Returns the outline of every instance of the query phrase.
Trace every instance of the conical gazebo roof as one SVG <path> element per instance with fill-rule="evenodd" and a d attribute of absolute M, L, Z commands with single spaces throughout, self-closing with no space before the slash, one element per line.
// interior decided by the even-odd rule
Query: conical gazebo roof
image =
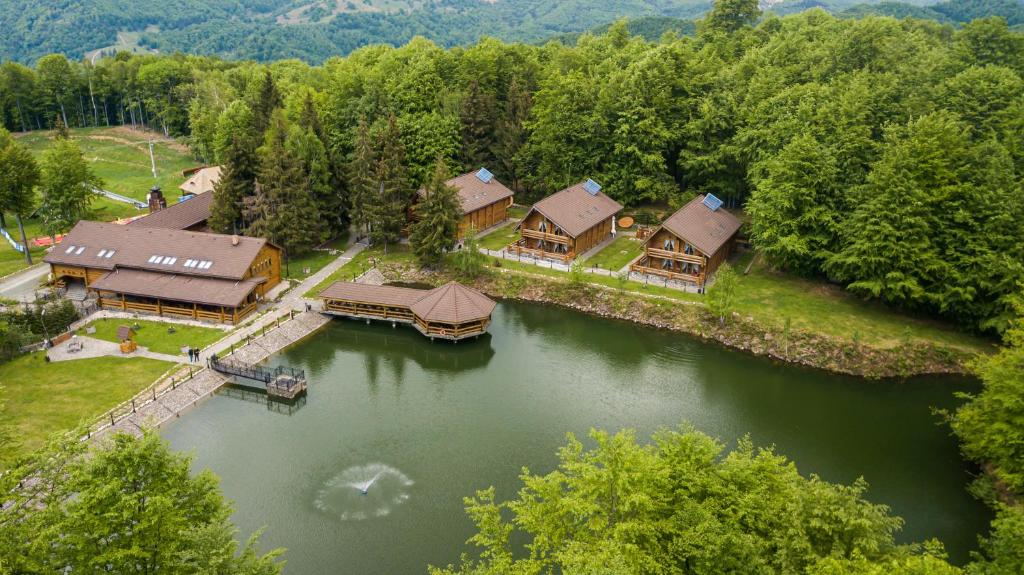
<path fill-rule="evenodd" d="M 426 295 L 411 306 L 411 310 L 419 317 L 425 321 L 457 324 L 483 319 L 489 317 L 496 305 L 494 301 L 478 291 L 455 282 L 451 282 L 442 286 L 429 291 Z"/>

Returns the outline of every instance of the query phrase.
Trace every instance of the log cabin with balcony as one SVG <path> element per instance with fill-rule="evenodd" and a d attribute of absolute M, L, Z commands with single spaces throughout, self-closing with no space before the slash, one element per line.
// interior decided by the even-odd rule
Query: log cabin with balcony
<path fill-rule="evenodd" d="M 510 254 L 531 256 L 540 259 L 549 259 L 567 263 L 615 234 L 615 217 L 623 208 L 620 204 L 603 193 L 599 184 L 589 179 L 545 198 L 534 204 L 518 226 L 520 238 L 505 248 Z"/>
<path fill-rule="evenodd" d="M 159 228 L 139 227 L 81 220 L 43 260 L 50 265 L 52 278 L 59 285 L 77 284 L 88 293 L 96 295 L 99 308 L 164 316 L 228 323 L 237 323 L 256 310 L 258 302 L 281 281 L 281 249 L 264 239 Z"/>
<path fill-rule="evenodd" d="M 645 241 L 643 257 L 630 266 L 630 272 L 659 276 L 670 280 L 693 284 L 702 290 L 714 272 L 727 258 L 742 223 L 738 218 L 724 209 L 721 201 L 712 194 L 698 196 L 690 201 L 662 223 Z"/>
<path fill-rule="evenodd" d="M 466 173 L 446 181 L 445 185 L 455 188 L 459 200 L 462 214 L 457 233 L 456 240 L 464 240 L 467 230 L 472 228 L 478 231 L 482 231 L 507 221 L 507 212 L 514 200 L 514 193 L 494 177 L 485 167 L 480 170 Z M 415 204 L 410 208 L 409 220 L 413 222 L 416 218 Z M 421 187 L 416 196 L 417 201 L 425 196 L 427 190 Z"/>

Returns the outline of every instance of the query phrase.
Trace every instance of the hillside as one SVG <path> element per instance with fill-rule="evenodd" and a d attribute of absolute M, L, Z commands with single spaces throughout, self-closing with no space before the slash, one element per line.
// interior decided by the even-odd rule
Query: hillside
<path fill-rule="evenodd" d="M 468 45 L 487 35 L 509 41 L 536 43 L 554 38 L 570 41 L 584 31 L 603 31 L 613 21 L 624 17 L 637 21 L 630 31 L 654 39 L 663 31 L 692 32 L 694 19 L 703 16 L 712 0 L 565 0 L 557 2 L 542 0 L 261 0 L 243 2 L 239 0 L 167 0 L 158 4 L 125 0 L 0 0 L 0 59 L 30 63 L 48 53 L 61 52 L 74 59 L 122 51 L 145 52 L 180 52 L 265 61 L 295 58 L 314 63 L 375 43 L 401 45 L 419 34 L 442 46 Z M 1023 0 L 909 0 L 902 2 L 867 0 L 762 0 L 762 8 L 779 16 L 818 7 L 853 18 L 871 14 L 924 18 L 954 24 L 989 15 L 1005 16 L 1012 26 L 1024 21 Z"/>

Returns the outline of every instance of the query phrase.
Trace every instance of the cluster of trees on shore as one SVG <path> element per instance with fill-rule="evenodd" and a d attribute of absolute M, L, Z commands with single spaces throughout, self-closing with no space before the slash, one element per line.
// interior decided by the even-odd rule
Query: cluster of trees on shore
<path fill-rule="evenodd" d="M 439 156 L 454 170 L 489 167 L 526 202 L 590 176 L 624 204 L 678 205 L 697 192 L 712 192 L 750 213 L 750 237 L 772 264 L 793 272 L 840 282 L 858 293 L 909 309 L 944 315 L 976 330 L 1005 330 L 1024 279 L 1024 202 L 1019 201 L 1024 155 L 1024 38 L 999 19 L 980 19 L 958 30 L 925 21 L 882 18 L 838 19 L 818 9 L 782 18 L 761 16 L 754 1 L 719 2 L 694 37 L 668 37 L 653 43 L 628 35 L 623 22 L 599 36 L 584 35 L 575 46 L 506 44 L 492 39 L 447 51 L 421 38 L 399 48 L 374 45 L 314 67 L 292 60 L 263 65 L 190 56 L 119 56 L 90 65 L 47 55 L 33 69 L 4 63 L 0 117 L 13 130 L 42 127 L 60 116 L 70 124 L 136 123 L 187 137 L 198 157 L 210 163 L 250 164 L 239 171 L 254 182 L 283 149 L 301 165 L 296 171 L 276 166 L 279 193 L 268 178 L 265 211 L 296 195 L 282 184 L 304 176 L 311 201 L 281 222 L 256 225 L 252 230 L 290 230 L 300 221 L 303 238 L 277 240 L 297 248 L 330 234 L 345 216 L 333 206 L 349 206 L 351 218 L 360 219 L 368 181 L 360 170 L 361 134 L 374 144 L 373 165 L 392 166 L 398 172 L 378 175 L 408 196 L 427 181 Z M 276 118 L 259 95 L 269 80 L 278 95 Z M 254 224 L 233 213 L 234 224 Z M 235 194 L 255 197 L 254 186 Z M 379 157 L 386 149 L 402 159 Z"/>

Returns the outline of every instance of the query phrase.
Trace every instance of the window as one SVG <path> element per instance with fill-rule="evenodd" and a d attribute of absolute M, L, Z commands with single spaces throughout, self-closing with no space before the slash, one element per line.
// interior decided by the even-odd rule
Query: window
<path fill-rule="evenodd" d="M 80 246 L 82 247 L 78 247 L 75 251 L 75 255 L 80 255 L 84 252 L 85 248 L 84 246 Z"/>
<path fill-rule="evenodd" d="M 162 258 L 162 256 L 154 255 L 155 256 L 151 256 L 148 260 L 148 263 L 158 263 Z"/>
<path fill-rule="evenodd" d="M 108 250 L 105 256 L 103 256 L 107 259 L 111 258 L 116 252 L 116 250 Z"/>
<path fill-rule="evenodd" d="M 663 249 L 667 251 L 673 251 L 675 250 L 674 241 L 673 239 L 669 238 L 665 240 L 663 245 Z"/>
<path fill-rule="evenodd" d="M 101 250 L 96 257 L 101 258 L 105 257 L 107 250 Z"/>
<path fill-rule="evenodd" d="M 194 266 L 195 260 L 191 259 L 187 259 L 184 263 L 183 266 L 187 268 Z"/>
<path fill-rule="evenodd" d="M 541 220 L 538 230 L 539 232 L 545 233 L 547 232 L 547 228 L 546 221 Z"/>
<path fill-rule="evenodd" d="M 73 252 L 76 248 L 76 246 L 74 245 L 70 245 L 65 251 L 66 254 L 69 254 Z"/>
<path fill-rule="evenodd" d="M 168 257 L 166 258 L 165 258 L 163 263 L 166 265 L 172 265 L 177 261 L 177 257 Z"/>
<path fill-rule="evenodd" d="M 200 264 L 200 269 L 208 269 L 212 266 L 213 262 L 211 261 L 202 261 Z"/>

